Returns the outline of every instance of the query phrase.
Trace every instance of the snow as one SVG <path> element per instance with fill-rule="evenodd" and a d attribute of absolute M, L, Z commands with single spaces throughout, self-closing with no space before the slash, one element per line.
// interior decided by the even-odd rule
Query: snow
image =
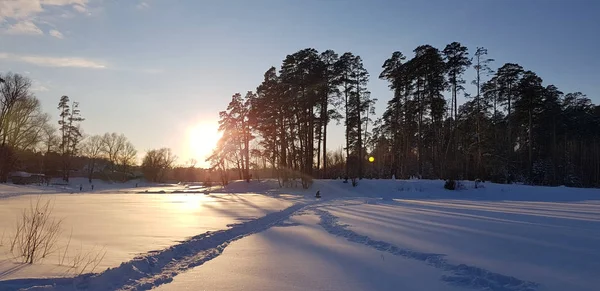
<path fill-rule="evenodd" d="M 451 191 L 443 189 L 443 181 L 413 180 L 360 180 L 358 188 L 338 180 L 316 180 L 311 189 L 279 189 L 276 180 L 249 183 L 235 182 L 226 187 L 203 188 L 197 185 L 125 185 L 120 189 L 112 183 L 92 192 L 45 195 L 41 197 L 55 200 L 55 212 L 65 217 L 65 226 L 73 228 L 73 241 L 87 248 L 101 244 L 107 251 L 107 257 L 96 273 L 77 276 L 46 260 L 40 265 L 24 266 L 0 258 L 0 291 L 27 288 L 31 290 L 234 290 L 485 290 L 512 291 L 545 290 L 596 290 L 600 283 L 597 275 L 600 271 L 600 190 L 484 183 L 484 188 L 474 189 L 474 182 L 463 182 L 465 190 Z M 11 230 L 17 212 L 34 197 L 36 187 L 0 185 L 0 193 L 7 193 L 6 187 L 17 187 L 22 195 L 0 200 L 0 230 Z M 323 199 L 313 199 L 317 189 L 323 195 Z M 61 191 L 55 189 L 44 192 L 49 194 Z"/>
<path fill-rule="evenodd" d="M 566 204 L 521 202 L 517 203 L 498 202 L 424 201 L 399 200 L 395 202 L 374 201 L 324 207 L 323 214 L 339 219 L 339 225 L 351 225 L 345 230 L 331 223 L 327 225 L 334 234 L 347 237 L 352 241 L 359 241 L 377 247 L 384 247 L 389 251 L 397 249 L 410 250 L 414 252 L 400 255 L 416 260 L 421 260 L 431 263 L 431 259 L 444 259 L 440 266 L 436 260 L 435 267 L 447 270 L 451 274 L 443 280 L 466 282 L 473 287 L 495 290 L 527 290 L 539 284 L 540 290 L 595 290 L 600 283 L 596 275 L 600 269 L 600 204 Z M 440 258 L 424 255 L 432 251 L 444 255 Z M 479 270 L 462 273 L 467 266 L 476 266 Z M 556 216 L 542 210 L 555 211 Z M 486 273 L 484 279 L 479 276 Z"/>
<path fill-rule="evenodd" d="M 179 185 L 160 185 L 142 182 L 138 180 L 133 180 L 123 183 L 113 183 L 100 180 L 93 180 L 91 184 L 87 178 L 76 177 L 78 178 L 71 178 L 67 184 L 61 179 L 54 178 L 50 181 L 50 185 L 40 185 L 36 184 L 26 185 L 4 184 L 0 184 L 0 198 L 15 197 L 15 196 L 66 193 L 116 193 L 130 193 L 147 190 L 154 190 L 156 191 L 160 189 L 173 188 Z M 94 191 L 90 188 L 94 184 Z M 140 187 L 136 189 L 136 183 Z M 80 186 L 83 188 L 80 192 Z"/>
<path fill-rule="evenodd" d="M 198 194 L 111 194 L 103 193 L 90 195 L 91 194 L 57 194 L 40 196 L 43 201 L 50 200 L 53 205 L 53 213 L 56 218 L 62 219 L 63 234 L 57 244 L 59 249 L 41 264 L 25 265 L 15 263 L 10 252 L 10 240 L 15 228 L 16 221 L 22 210 L 29 207 L 30 203 L 36 199 L 37 195 L 24 195 L 0 200 L 0 280 L 4 280 L 45 276 L 61 276 L 77 274 L 79 270 L 75 270 L 62 266 L 57 266 L 63 249 L 69 244 L 65 261 L 69 262 L 78 254 L 91 252 L 95 254 L 106 251 L 106 255 L 95 271 L 99 271 L 133 259 L 137 255 L 166 248 L 188 238 L 205 232 L 226 229 L 231 225 L 257 218 L 292 205 L 291 201 L 252 194 L 214 194 L 210 195 Z"/>
<path fill-rule="evenodd" d="M 445 284 L 437 279 L 442 275 L 442 271 L 429 268 L 425 265 L 370 248 L 361 244 L 350 244 L 344 239 L 329 235 L 327 231 L 318 226 L 319 217 L 311 213 L 292 217 L 286 222 L 261 233 L 244 238 L 229 245 L 219 257 L 174 278 L 172 283 L 163 285 L 153 290 L 159 291 L 180 290 L 355 290 L 462 290 L 456 287 Z"/>
<path fill-rule="evenodd" d="M 18 172 L 14 172 L 10 173 L 10 176 L 15 177 L 31 177 L 31 174 L 26 172 L 20 171 L 16 171 Z"/>

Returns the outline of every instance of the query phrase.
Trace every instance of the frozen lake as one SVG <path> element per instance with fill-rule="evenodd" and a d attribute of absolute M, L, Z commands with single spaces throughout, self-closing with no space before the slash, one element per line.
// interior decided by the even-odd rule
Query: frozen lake
<path fill-rule="evenodd" d="M 443 181 L 413 180 L 362 180 L 357 188 L 338 181 L 318 180 L 310 190 L 278 188 L 276 182 L 235 183 L 221 190 L 221 194 L 133 194 L 138 188 L 98 194 L 49 194 L 40 196 L 53 202 L 55 217 L 64 218 L 63 232 L 73 232 L 69 257 L 76 256 L 79 249 L 106 250 L 106 257 L 92 275 L 79 276 L 66 266 L 59 266 L 53 254 L 40 264 L 28 265 L 15 263 L 8 251 L 7 240 L 20 210 L 27 207 L 35 195 L 16 196 L 0 200 L 0 231 L 7 233 L 0 246 L 3 256 L 0 262 L 0 291 L 9 291 L 43 285 L 44 290 L 72 291 L 79 290 L 237 290 L 432 290 L 552 291 L 573 290 L 596 291 L 600 281 L 600 190 L 516 185 L 486 184 L 483 188 L 448 191 L 443 188 Z M 323 198 L 314 199 L 315 188 L 321 191 Z M 58 245 L 63 248 L 68 237 L 63 235 Z M 175 186 L 164 190 L 180 190 Z"/>
<path fill-rule="evenodd" d="M 388 200 L 355 198 L 313 205 L 282 224 L 232 243 L 219 257 L 174 278 L 173 282 L 159 287 L 160 291 L 184 290 L 463 290 L 531 291 L 596 290 L 600 283 L 597 275 L 600 270 L 600 203 L 593 201 L 565 203 L 543 202 L 513 202 L 454 200 Z"/>
<path fill-rule="evenodd" d="M 139 255 L 150 251 L 163 249 L 197 234 L 228 228 L 228 225 L 251 220 L 282 209 L 292 204 L 291 200 L 273 198 L 262 195 L 247 194 L 104 194 L 56 194 L 40 196 L 43 202 L 50 200 L 53 205 L 53 216 L 63 220 L 62 226 L 63 234 L 58 242 L 57 252 L 44 260 L 42 265 L 18 266 L 14 264 L 9 251 L 11 235 L 14 231 L 17 218 L 24 209 L 37 199 L 38 195 L 25 195 L 0 200 L 0 238 L 4 238 L 0 244 L 0 280 L 39 276 L 61 276 L 70 271 L 58 265 L 58 251 L 65 249 L 72 229 L 72 238 L 69 244 L 67 257 L 76 255 L 80 250 L 84 252 L 106 250 L 106 256 L 95 271 L 100 271 L 110 267 L 114 267 Z"/>

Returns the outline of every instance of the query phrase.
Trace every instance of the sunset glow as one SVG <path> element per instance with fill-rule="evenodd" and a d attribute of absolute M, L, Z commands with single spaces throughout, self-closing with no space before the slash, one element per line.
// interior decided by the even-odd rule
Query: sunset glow
<path fill-rule="evenodd" d="M 205 161 L 207 157 L 209 157 L 222 134 L 218 130 L 218 125 L 215 121 L 214 123 L 203 122 L 189 129 L 187 134 L 188 144 L 187 155 L 189 159 L 195 159 L 197 162 L 197 166 L 205 166 L 209 165 Z"/>

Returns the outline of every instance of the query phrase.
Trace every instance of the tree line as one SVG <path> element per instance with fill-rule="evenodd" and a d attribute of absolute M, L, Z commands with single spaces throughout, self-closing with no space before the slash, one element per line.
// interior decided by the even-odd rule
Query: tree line
<path fill-rule="evenodd" d="M 45 174 L 50 177 L 61 177 L 66 183 L 74 171 L 84 172 L 91 182 L 92 178 L 100 178 L 119 181 L 132 177 L 137 161 L 137 151 L 133 145 L 123 134 L 109 133 L 98 135 L 85 136 L 81 125 L 84 120 L 79 109 L 79 103 L 71 100 L 68 96 L 61 96 L 57 105 L 58 113 L 58 126 L 52 125 L 50 115 L 43 112 L 39 99 L 33 94 L 31 80 L 23 75 L 10 73 L 0 75 L 0 182 L 7 182 L 11 171 L 22 171 Z"/>
<path fill-rule="evenodd" d="M 250 169 L 270 169 L 283 186 L 299 180 L 307 188 L 314 178 L 347 178 L 355 182 L 362 178 L 416 177 L 439 179 L 479 179 L 505 183 L 520 182 L 539 185 L 600 186 L 600 108 L 581 92 L 563 93 L 553 84 L 547 84 L 534 72 L 514 63 L 506 63 L 493 70 L 494 60 L 488 57 L 487 48 L 477 47 L 471 55 L 468 48 L 455 41 L 441 50 L 430 45 L 417 46 L 409 55 L 396 51 L 383 63 L 378 78 L 388 82 L 391 94 L 382 116 L 375 117 L 374 107 L 375 101 L 367 87 L 371 74 L 364 68 L 361 57 L 349 52 L 339 55 L 330 49 L 320 53 L 311 48 L 301 50 L 285 57 L 279 69 L 272 67 L 265 72 L 263 82 L 245 95 L 234 94 L 226 110 L 220 113 L 219 130 L 224 134 L 209 159 L 213 169 L 223 174 L 222 181 L 226 182 L 229 169 L 236 169 L 240 179 L 250 180 Z M 342 149 L 328 151 L 327 129 L 332 122 L 344 125 L 345 139 Z M 465 73 L 471 69 L 475 80 L 465 80 Z M 461 94 L 467 102 L 459 104 Z"/>

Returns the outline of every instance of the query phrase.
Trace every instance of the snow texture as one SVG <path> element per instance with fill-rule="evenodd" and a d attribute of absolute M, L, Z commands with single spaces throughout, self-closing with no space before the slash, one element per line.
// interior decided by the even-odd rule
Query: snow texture
<path fill-rule="evenodd" d="M 117 194 L 109 192 L 98 193 L 35 195 L 23 195 L 0 199 L 0 281 L 5 280 L 47 277 L 60 277 L 77 275 L 82 270 L 70 267 L 75 257 L 90 252 L 94 254 L 107 252 L 96 269 L 87 268 L 86 272 L 98 272 L 108 268 L 115 267 L 140 255 L 151 251 L 164 249 L 202 233 L 227 229 L 232 225 L 256 219 L 269 213 L 282 210 L 292 205 L 295 200 L 281 199 L 249 193 L 241 194 Z M 13 259 L 10 250 L 11 240 L 15 231 L 16 222 L 22 210 L 30 207 L 30 203 L 38 198 L 53 203 L 52 217 L 62 220 L 62 231 L 54 252 L 41 261 L 32 265 L 19 263 L 20 259 Z M 66 258 L 63 262 L 60 257 Z"/>
<path fill-rule="evenodd" d="M 338 223 L 338 219 L 325 210 L 317 209 L 313 209 L 321 218 L 320 225 L 330 233 L 334 235 L 343 237 L 352 242 L 363 244 L 378 250 L 390 253 L 397 256 L 401 256 L 405 258 L 424 262 L 433 267 L 449 272 L 451 274 L 443 276 L 442 280 L 455 285 L 495 291 L 529 291 L 536 290 L 539 284 L 525 281 L 512 277 L 499 274 L 480 268 L 463 264 L 452 264 L 447 261 L 442 254 L 428 253 L 424 253 L 398 247 L 394 245 L 384 241 L 373 240 L 367 236 L 359 234 L 349 229 L 348 226 Z"/>
<path fill-rule="evenodd" d="M 139 202 L 155 196 L 134 193 L 170 193 L 207 191 L 210 195 L 201 194 L 193 197 L 211 197 L 219 210 L 208 215 L 225 215 L 228 219 L 219 221 L 220 227 L 188 239 L 175 241 L 168 247 L 143 254 L 98 274 L 88 274 L 70 278 L 3 278 L 4 274 L 12 272 L 0 263 L 0 290 L 148 290 L 156 287 L 160 290 L 177 290 L 222 289 L 214 282 L 220 282 L 234 290 L 241 288 L 305 290 L 395 290 L 390 282 L 402 286 L 401 290 L 462 290 L 523 291 L 594 290 L 600 283 L 597 274 L 600 270 L 600 191 L 596 189 L 579 189 L 564 187 L 537 187 L 521 185 L 503 185 L 487 183 L 475 189 L 474 182 L 463 182 L 465 189 L 458 191 L 443 190 L 443 181 L 411 180 L 360 180 L 357 188 L 337 180 L 316 180 L 311 189 L 281 189 L 273 179 L 256 183 L 235 182 L 225 187 L 202 188 L 196 185 L 146 185 L 136 188 L 107 185 L 81 195 L 59 195 L 55 197 L 85 197 L 103 199 L 109 195 Z M 34 186 L 0 186 L 0 196 L 11 197 L 1 202 L 10 202 L 19 195 L 62 192 Z M 257 266 L 266 273 L 252 273 L 236 278 L 222 278 L 219 274 L 237 263 L 244 266 Z M 256 203 L 267 196 L 276 201 L 286 201 L 286 208 L 280 211 L 255 211 L 261 208 Z M 238 261 L 235 255 L 224 256 L 234 243 L 235 250 L 248 249 L 255 253 L 243 255 L 249 259 Z M 148 213 L 133 216 L 148 224 L 152 204 L 141 203 Z M 376 255 L 384 262 L 386 253 L 393 264 L 384 266 L 376 265 L 369 259 Z M 233 205 L 245 205 L 240 209 L 256 210 L 243 216 L 228 209 Z M 185 279 L 198 274 L 211 282 L 197 282 Z M 185 197 L 189 194 L 153 194 L 157 197 Z M 327 265 L 335 274 L 319 271 L 318 263 Z M 299 262 L 300 266 L 278 260 L 279 256 Z M 271 273 L 286 277 L 280 280 L 267 279 Z M 211 273 L 203 264 L 210 262 L 214 269 Z M 324 196 L 320 199 L 312 198 L 317 190 Z M 244 279 L 251 274 L 253 279 L 245 283 Z M 349 267 L 351 275 L 343 274 Z M 297 249 L 284 245 L 295 244 Z M 117 239 L 108 235 L 107 240 Z"/>
<path fill-rule="evenodd" d="M 70 279 L 41 280 L 31 279 L 0 282 L 0 290 L 14 290 L 14 288 L 22 288 L 26 290 L 148 290 L 154 287 L 171 281 L 174 276 L 189 269 L 199 265 L 218 256 L 229 243 L 254 233 L 259 232 L 279 223 L 287 218 L 296 211 L 305 206 L 305 204 L 298 203 L 281 211 L 269 214 L 261 218 L 236 225 L 229 229 L 202 234 L 176 245 L 170 247 L 164 250 L 152 252 L 122 264 L 118 267 L 109 269 L 97 275 L 84 275 Z"/>
<path fill-rule="evenodd" d="M 219 257 L 174 278 L 173 282 L 159 286 L 155 291 L 210 290 L 256 290 L 271 291 L 288 290 L 293 291 L 318 290 L 361 291 L 365 290 L 394 291 L 398 290 L 409 291 L 414 290 L 459 291 L 464 289 L 439 280 L 444 271 L 430 267 L 420 262 L 382 252 L 362 244 L 350 243 L 344 238 L 331 235 L 318 225 L 320 218 L 311 211 L 303 211 L 303 215 L 294 215 L 283 224 L 272 227 L 265 231 L 241 239 L 230 244 Z"/>

